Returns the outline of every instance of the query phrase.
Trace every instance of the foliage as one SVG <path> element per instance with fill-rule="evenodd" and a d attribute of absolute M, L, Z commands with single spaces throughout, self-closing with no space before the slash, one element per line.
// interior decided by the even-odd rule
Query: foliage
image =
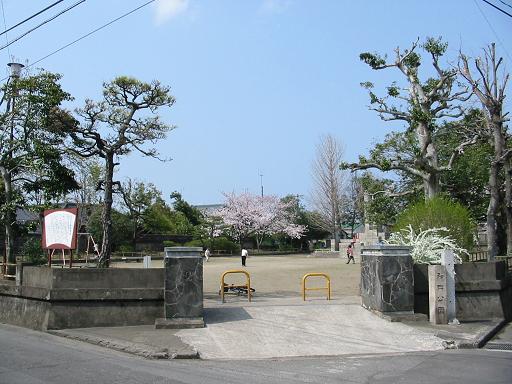
<path fill-rule="evenodd" d="M 167 205 L 163 199 L 159 198 L 146 210 L 143 228 L 146 233 L 161 234 L 193 234 L 193 227 L 183 213 L 174 211 Z"/>
<path fill-rule="evenodd" d="M 484 141 L 477 145 L 468 147 L 461 153 L 449 172 L 444 173 L 441 178 L 444 189 L 450 196 L 450 197 L 469 209 L 473 218 L 479 221 L 485 221 L 486 213 L 489 200 L 488 194 L 484 192 L 486 190 L 489 177 L 489 165 L 492 160 L 492 149 L 488 142 Z M 472 121 L 470 116 L 464 123 L 462 127 L 450 125 L 441 128 L 436 138 L 438 145 L 440 159 L 447 159 L 451 154 L 449 149 L 455 147 L 460 139 L 459 129 L 473 129 L 479 121 Z M 504 180 L 500 180 L 500 184 L 505 185 Z M 476 119 L 479 117 L 472 117 Z"/>
<path fill-rule="evenodd" d="M 13 229 L 16 207 L 25 205 L 28 200 L 36 204 L 49 202 L 78 187 L 73 177 L 73 173 L 64 165 L 62 148 L 67 129 L 60 124 L 61 119 L 69 115 L 60 109 L 61 102 L 72 99 L 60 86 L 60 75 L 45 72 L 41 72 L 36 74 L 22 77 L 12 76 L 1 88 L 0 104 L 6 108 L 0 115 L 0 173 L 4 187 L 4 199 L 0 211 L 0 217 L 5 227 L 6 237 L 6 254 L 9 261 L 14 261 L 13 248 L 14 236 Z"/>
<path fill-rule="evenodd" d="M 411 225 L 405 228 L 391 234 L 390 238 L 385 243 L 392 245 L 403 245 L 412 247 L 412 251 L 411 255 L 415 263 L 422 264 L 439 264 L 441 261 L 441 255 L 445 249 L 451 249 L 454 253 L 456 262 L 461 263 L 463 257 L 469 256 L 467 250 L 459 247 L 452 237 L 448 235 L 449 230 L 445 228 L 430 228 L 425 230 L 415 231 Z"/>
<path fill-rule="evenodd" d="M 75 176 L 80 188 L 74 192 L 74 198 L 77 203 L 83 205 L 99 204 L 102 200 L 102 197 L 99 188 L 104 177 L 104 171 L 100 163 L 95 158 L 83 159 L 76 155 L 73 155 L 70 160 L 73 171 L 74 169 Z"/>
<path fill-rule="evenodd" d="M 213 239 L 213 243 L 212 248 L 214 250 L 222 250 L 234 252 L 238 252 L 240 250 L 240 246 L 239 245 L 228 238 L 224 236 L 220 236 Z"/>
<path fill-rule="evenodd" d="M 344 225 L 350 227 L 351 231 L 350 236 L 354 236 L 354 230 L 356 226 L 364 221 L 364 197 L 362 180 L 353 173 L 348 180 L 343 192 L 343 198 L 344 204 L 342 205 L 341 216 Z"/>
<path fill-rule="evenodd" d="M 191 247 L 199 247 L 204 248 L 205 246 L 204 242 L 200 239 L 194 239 L 190 241 L 189 241 L 184 244 L 184 246 Z"/>
<path fill-rule="evenodd" d="M 120 252 L 134 252 L 135 250 L 135 248 L 130 244 L 122 244 L 113 248 Z"/>
<path fill-rule="evenodd" d="M 491 158 L 488 164 L 488 182 L 486 187 L 489 197 L 486 218 L 486 226 L 488 261 L 494 260 L 496 255 L 505 251 L 504 243 L 506 238 L 506 252 L 512 255 L 512 147 L 508 130 L 509 112 L 506 104 L 507 86 L 510 76 L 502 64 L 504 64 L 503 57 L 497 56 L 495 44 L 491 43 L 484 51 L 483 57 L 478 57 L 473 61 L 461 53 L 459 57 L 459 72 L 471 88 L 473 94 L 482 105 L 481 118 L 482 122 L 476 126 L 475 130 L 482 140 L 486 140 L 491 149 Z M 505 235 L 501 234 L 500 228 L 505 220 Z M 474 67 L 470 67 L 470 61 L 474 62 Z"/>
<path fill-rule="evenodd" d="M 475 225 L 468 210 L 460 204 L 443 198 L 438 197 L 427 201 L 422 201 L 409 207 L 398 216 L 396 223 L 393 228 L 393 232 L 398 232 L 409 227 L 417 233 L 433 228 L 445 228 L 447 232 L 453 240 L 457 246 L 466 249 L 472 249 L 474 244 Z"/>
<path fill-rule="evenodd" d="M 214 248 L 214 239 L 222 235 L 227 228 L 219 214 L 217 209 L 201 212 L 201 217 L 199 225 L 194 227 L 194 237 L 205 240 L 203 241 L 208 244 L 210 248 Z"/>
<path fill-rule="evenodd" d="M 44 265 L 47 261 L 47 257 L 41 245 L 41 238 L 31 238 L 33 237 L 26 239 L 21 248 L 21 253 L 23 260 L 36 265 Z"/>
<path fill-rule="evenodd" d="M 104 192 L 102 221 L 103 219 L 103 235 L 99 266 L 108 266 L 112 247 L 112 222 L 111 217 L 114 188 L 119 184 L 113 180 L 114 169 L 118 164 L 120 157 L 136 151 L 144 156 L 159 158 L 155 147 L 145 148 L 148 143 L 153 144 L 164 138 L 173 127 L 164 123 L 156 113 L 159 108 L 172 106 L 176 100 L 170 94 L 170 88 L 162 85 L 157 81 L 146 83 L 130 77 L 122 76 L 103 84 L 103 100 L 96 102 L 87 99 L 84 107 L 76 111 L 82 120 L 80 124 L 73 124 L 71 134 L 74 151 L 81 156 L 85 157 L 100 156 L 104 161 L 104 179 L 102 185 Z"/>
<path fill-rule="evenodd" d="M 112 222 L 112 248 L 115 250 L 122 246 L 128 246 L 133 248 L 131 241 L 131 222 L 129 216 L 113 209 L 111 218 Z M 101 247 L 101 243 L 103 232 L 102 218 L 101 217 L 102 212 L 101 207 L 95 207 L 89 219 L 88 230 L 95 240 L 97 244 Z"/>
<path fill-rule="evenodd" d="M 377 225 L 389 225 L 395 222 L 397 214 L 403 210 L 409 204 L 419 198 L 413 195 L 397 196 L 391 197 L 389 192 L 395 191 L 398 187 L 395 187 L 398 183 L 389 179 L 378 178 L 369 172 L 365 172 L 360 178 L 360 182 L 366 196 L 366 200 L 364 203 L 365 222 Z"/>
<path fill-rule="evenodd" d="M 132 240 L 133 246 L 135 246 L 136 240 L 144 226 L 148 209 L 157 199 L 161 199 L 161 193 L 152 183 L 146 184 L 129 179 L 121 184 L 120 193 L 125 207 L 128 211 L 128 215 L 132 223 Z"/>
<path fill-rule="evenodd" d="M 174 200 L 173 205 L 174 210 L 183 214 L 187 219 L 192 226 L 195 226 L 201 223 L 201 212 L 196 208 L 192 206 L 187 202 L 183 199 L 180 193 L 175 190 L 170 196 L 171 199 Z"/>
<path fill-rule="evenodd" d="M 438 149 L 435 140 L 437 129 L 447 121 L 452 121 L 460 118 L 465 114 L 462 105 L 469 97 L 468 88 L 456 81 L 457 73 L 453 68 L 443 69 L 440 60 L 447 50 L 447 45 L 439 38 L 427 38 L 424 44 L 419 46 L 426 52 L 426 57 L 430 59 L 433 71 L 433 77 L 421 78 L 419 73 L 422 57 L 416 51 L 419 45 L 416 41 L 409 49 L 401 50 L 396 47 L 394 59 L 390 60 L 377 54 L 365 52 L 359 58 L 374 70 L 394 69 L 400 77 L 401 82 L 394 81 L 386 87 L 385 95 L 379 96 L 374 92 L 372 83 L 364 82 L 360 84 L 368 91 L 370 99 L 369 109 L 375 111 L 383 121 L 402 121 L 406 132 L 391 132 L 382 144 L 377 144 L 371 152 L 370 158 L 361 157 L 358 163 L 342 163 L 340 168 L 354 170 L 377 169 L 385 172 L 392 171 L 408 175 L 409 192 L 415 193 L 417 189 L 423 188 L 425 198 L 432 198 L 440 192 L 441 185 L 440 180 L 441 175 L 450 169 L 457 156 L 464 147 L 475 144 L 474 133 L 468 137 L 460 136 L 455 146 L 450 149 L 451 155 L 441 163 L 437 153 Z"/>

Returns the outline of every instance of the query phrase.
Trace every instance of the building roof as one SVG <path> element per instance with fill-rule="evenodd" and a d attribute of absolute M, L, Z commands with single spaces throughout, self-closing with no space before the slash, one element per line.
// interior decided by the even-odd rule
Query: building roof
<path fill-rule="evenodd" d="M 193 207 L 201 211 L 210 211 L 224 207 L 224 204 L 203 204 L 201 205 L 193 205 Z"/>

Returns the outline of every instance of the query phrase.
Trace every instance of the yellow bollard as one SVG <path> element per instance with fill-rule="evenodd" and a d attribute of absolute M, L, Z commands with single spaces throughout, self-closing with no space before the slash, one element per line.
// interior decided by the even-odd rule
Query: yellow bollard
<path fill-rule="evenodd" d="M 327 300 L 331 300 L 331 287 L 330 278 L 328 274 L 314 272 L 316 273 L 308 273 L 303 276 L 302 283 L 302 289 L 303 301 L 307 300 L 306 299 L 306 290 L 327 290 Z M 312 276 L 317 276 L 324 277 L 326 280 L 327 284 L 325 287 L 309 288 L 306 287 L 306 282 L 307 278 Z"/>
<path fill-rule="evenodd" d="M 229 274 L 244 274 L 246 277 L 246 286 L 237 286 L 240 287 L 247 287 L 247 289 L 248 301 L 251 302 L 251 293 L 250 276 L 248 272 L 243 270 L 228 270 L 223 273 L 221 277 L 221 283 L 220 290 L 221 298 L 223 303 L 225 302 L 224 297 L 224 288 L 225 284 L 224 280 L 226 275 Z"/>

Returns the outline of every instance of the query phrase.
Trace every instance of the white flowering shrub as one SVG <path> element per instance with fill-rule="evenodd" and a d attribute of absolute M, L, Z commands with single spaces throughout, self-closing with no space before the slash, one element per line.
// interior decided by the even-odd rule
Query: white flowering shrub
<path fill-rule="evenodd" d="M 459 247 L 452 238 L 448 234 L 448 229 L 443 227 L 439 228 L 432 228 L 423 230 L 416 234 L 411 225 L 398 232 L 391 234 L 389 239 L 384 242 L 390 245 L 403 245 L 412 247 L 412 257 L 414 262 L 420 264 L 439 264 L 441 261 L 441 256 L 444 249 L 450 249 L 453 251 L 456 263 L 462 263 L 461 254 L 469 255 L 467 250 Z"/>

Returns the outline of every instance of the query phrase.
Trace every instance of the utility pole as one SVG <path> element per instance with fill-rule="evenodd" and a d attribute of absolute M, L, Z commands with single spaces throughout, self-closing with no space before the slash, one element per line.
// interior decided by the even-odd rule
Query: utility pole
<path fill-rule="evenodd" d="M 14 236 L 13 225 L 16 221 L 16 209 L 12 207 L 13 200 L 12 183 L 12 169 L 2 168 L 2 175 L 5 192 L 5 204 L 8 208 L 4 214 L 5 226 L 5 247 L 4 274 L 12 278 L 15 274 L 16 257 L 14 253 Z M 13 85 L 12 91 L 7 101 L 7 111 L 11 113 L 10 119 L 9 136 L 9 141 L 8 146 L 12 146 L 14 141 L 15 117 L 15 105 L 17 93 L 16 87 L 21 71 L 24 66 L 23 64 L 11 62 L 7 64 L 11 70 L 11 74 L 9 80 Z M 10 150 L 7 155 L 9 159 L 9 163 L 12 163 L 13 154 Z"/>
<path fill-rule="evenodd" d="M 263 184 L 262 180 L 263 176 L 263 174 L 258 175 L 260 176 L 260 180 L 261 192 L 261 197 L 265 196 L 264 195 Z"/>

